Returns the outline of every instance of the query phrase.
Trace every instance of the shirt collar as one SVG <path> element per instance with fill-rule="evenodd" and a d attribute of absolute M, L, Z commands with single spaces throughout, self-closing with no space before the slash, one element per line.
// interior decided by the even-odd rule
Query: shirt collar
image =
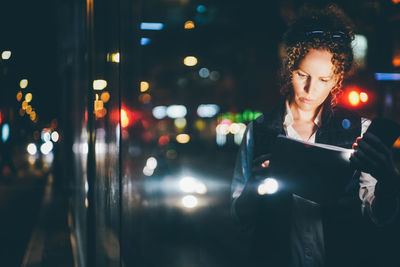
<path fill-rule="evenodd" d="M 289 101 L 287 99 L 285 103 L 286 108 L 285 112 L 283 125 L 286 127 L 287 127 L 291 126 L 294 122 L 293 114 L 292 113 L 289 105 Z M 318 127 L 320 127 L 322 123 L 322 121 L 321 120 L 323 107 L 321 105 L 321 107 L 317 115 L 314 120 L 314 124 Z"/>

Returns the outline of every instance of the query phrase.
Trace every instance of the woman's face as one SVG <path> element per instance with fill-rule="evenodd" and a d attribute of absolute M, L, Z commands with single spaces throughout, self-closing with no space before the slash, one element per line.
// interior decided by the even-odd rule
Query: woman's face
<path fill-rule="evenodd" d="M 334 66 L 331 61 L 332 57 L 331 53 L 325 50 L 321 50 L 311 49 L 309 52 L 300 63 L 298 69 L 293 71 L 292 79 L 292 83 L 294 91 L 294 95 L 291 104 L 296 106 L 302 110 L 307 111 L 315 111 L 324 101 L 328 96 L 330 92 L 337 82 L 337 75 L 334 74 Z"/>

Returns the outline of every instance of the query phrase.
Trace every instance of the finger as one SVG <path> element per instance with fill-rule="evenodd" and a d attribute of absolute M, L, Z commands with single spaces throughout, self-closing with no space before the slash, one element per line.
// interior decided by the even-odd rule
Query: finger
<path fill-rule="evenodd" d="M 390 148 L 389 148 L 382 142 L 380 138 L 379 138 L 375 135 L 369 132 L 366 132 L 363 137 L 362 139 L 372 146 L 375 149 L 380 152 L 390 155 Z"/>
<path fill-rule="evenodd" d="M 267 160 L 265 161 L 260 165 L 264 168 L 269 167 L 270 162 L 271 161 Z"/>

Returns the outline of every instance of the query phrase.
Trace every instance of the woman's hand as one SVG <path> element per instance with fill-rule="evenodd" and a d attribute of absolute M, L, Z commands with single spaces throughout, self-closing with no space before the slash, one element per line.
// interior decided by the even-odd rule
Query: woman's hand
<path fill-rule="evenodd" d="M 397 194 L 400 190 L 400 176 L 397 172 L 394 164 L 391 151 L 378 137 L 371 133 L 367 132 L 362 139 L 358 138 L 354 146 L 355 151 L 350 158 L 351 164 L 357 169 L 364 172 L 369 173 L 378 180 L 379 190 L 383 195 L 388 196 Z"/>

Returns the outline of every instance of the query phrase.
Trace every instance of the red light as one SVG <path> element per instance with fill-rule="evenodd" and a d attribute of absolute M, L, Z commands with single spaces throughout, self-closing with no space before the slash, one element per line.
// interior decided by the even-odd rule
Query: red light
<path fill-rule="evenodd" d="M 163 135 L 165 136 L 161 136 L 158 141 L 158 142 L 160 146 L 164 146 L 168 144 L 170 140 L 169 136 Z"/>
<path fill-rule="evenodd" d="M 360 95 L 355 91 L 351 91 L 348 96 L 348 99 L 351 105 L 353 106 L 357 106 L 359 104 L 360 100 Z"/>
<path fill-rule="evenodd" d="M 366 103 L 368 100 L 368 94 L 364 92 L 361 92 L 360 94 L 360 98 L 361 102 Z"/>
<path fill-rule="evenodd" d="M 129 120 L 128 115 L 126 111 L 127 110 L 121 109 L 121 124 L 122 128 L 126 128 L 129 124 Z"/>
<path fill-rule="evenodd" d="M 0 110 L 0 125 L 2 122 L 2 114 Z"/>

